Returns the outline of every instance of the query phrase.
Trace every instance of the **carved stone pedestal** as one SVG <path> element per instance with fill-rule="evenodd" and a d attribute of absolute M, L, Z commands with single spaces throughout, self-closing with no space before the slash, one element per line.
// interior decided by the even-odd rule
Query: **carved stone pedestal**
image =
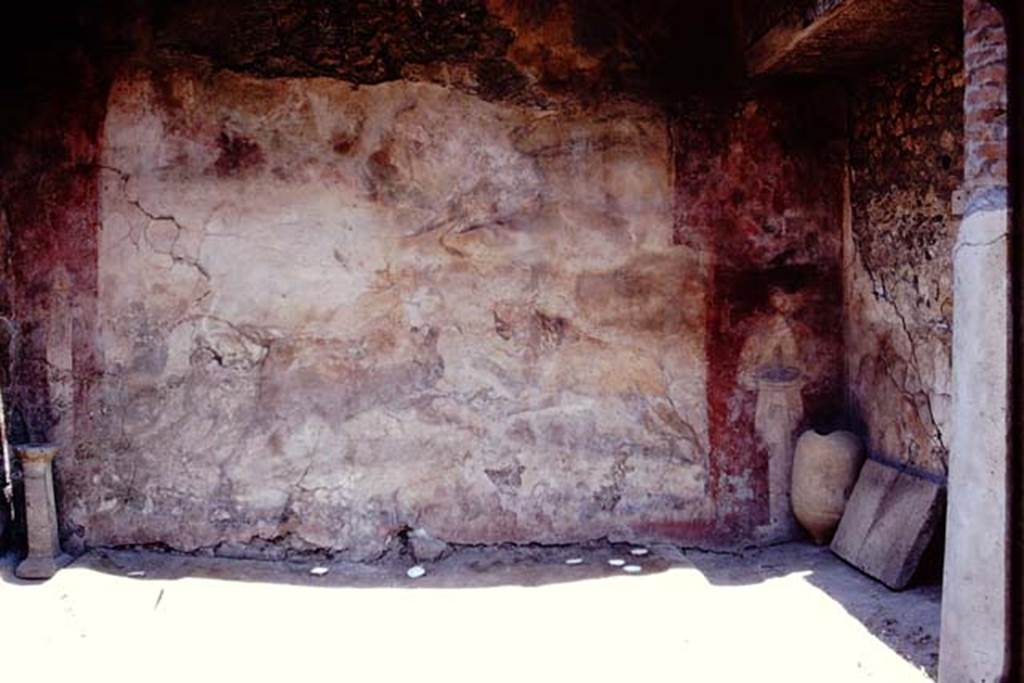
<path fill-rule="evenodd" d="M 46 579 L 52 577 L 57 569 L 57 561 L 60 551 L 55 499 L 52 472 L 52 462 L 57 452 L 56 447 L 48 445 L 26 445 L 15 447 L 15 453 L 21 465 L 23 476 L 26 532 L 28 549 L 26 558 L 17 566 L 15 573 L 20 579 Z"/>

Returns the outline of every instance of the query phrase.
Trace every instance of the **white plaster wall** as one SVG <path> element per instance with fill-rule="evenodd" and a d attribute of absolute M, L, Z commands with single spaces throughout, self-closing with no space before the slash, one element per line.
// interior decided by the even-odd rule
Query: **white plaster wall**
<path fill-rule="evenodd" d="M 703 337 L 705 264 L 694 248 L 673 245 L 669 144 L 663 115 L 652 107 L 621 101 L 588 110 L 531 108 L 494 104 L 436 85 L 403 81 L 357 88 L 339 81 L 250 78 L 195 69 L 160 75 L 129 71 L 113 88 L 105 130 L 99 259 L 101 336 L 103 421 L 91 438 L 102 458 L 80 457 L 67 465 L 92 484 L 67 512 L 92 543 L 163 543 L 183 549 L 249 542 L 324 547 L 372 558 L 406 525 L 454 542 L 549 542 L 643 533 L 654 524 L 706 519 L 707 430 Z"/>

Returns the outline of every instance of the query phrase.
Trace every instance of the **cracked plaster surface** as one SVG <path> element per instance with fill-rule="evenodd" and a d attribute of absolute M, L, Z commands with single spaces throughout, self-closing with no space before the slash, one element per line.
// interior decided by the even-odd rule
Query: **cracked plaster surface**
<path fill-rule="evenodd" d="M 952 264 L 958 221 L 952 201 L 963 173 L 962 138 L 963 65 L 957 36 L 951 34 L 871 76 L 855 87 L 851 152 L 852 233 L 848 242 L 847 273 L 847 357 L 849 390 L 874 454 L 942 476 L 946 473 L 951 433 L 953 269 Z"/>
<path fill-rule="evenodd" d="M 112 88 L 102 160 L 99 304 L 103 379 L 90 410 L 103 413 L 65 465 L 67 513 L 83 544 L 163 544 L 186 551 L 222 543 L 282 543 L 295 549 L 326 548 L 360 560 L 378 556 L 403 528 L 416 527 L 454 543 L 549 542 L 629 535 L 633 525 L 654 518 L 684 522 L 706 519 L 707 426 L 704 378 L 704 265 L 693 247 L 673 245 L 670 166 L 664 117 L 652 106 L 612 100 L 588 114 L 492 103 L 436 85 L 401 81 L 362 88 L 327 79 L 272 79 L 184 69 L 157 88 L 147 71 L 128 72 Z"/>

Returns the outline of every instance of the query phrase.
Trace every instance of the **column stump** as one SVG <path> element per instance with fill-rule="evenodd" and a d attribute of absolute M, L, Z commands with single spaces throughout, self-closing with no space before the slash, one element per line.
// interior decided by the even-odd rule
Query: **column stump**
<path fill-rule="evenodd" d="M 48 579 L 56 573 L 60 550 L 52 468 L 52 462 L 57 453 L 56 446 L 44 444 L 15 446 L 15 453 L 21 465 L 23 477 L 26 537 L 28 546 L 26 558 L 15 568 L 16 577 L 26 579 Z"/>

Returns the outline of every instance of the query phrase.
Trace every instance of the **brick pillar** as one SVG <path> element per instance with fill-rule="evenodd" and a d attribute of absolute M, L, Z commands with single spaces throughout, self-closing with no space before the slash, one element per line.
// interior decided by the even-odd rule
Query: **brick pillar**
<path fill-rule="evenodd" d="M 1007 660 L 1008 636 L 1009 519 L 1007 513 L 1007 475 L 1010 429 L 1010 311 L 1007 108 L 1007 53 L 1005 25 L 1001 12 L 985 0 L 964 0 L 965 113 L 965 210 L 954 249 L 953 434 L 950 454 L 946 552 L 944 573 L 939 674 L 942 683 L 1003 680 Z"/>

